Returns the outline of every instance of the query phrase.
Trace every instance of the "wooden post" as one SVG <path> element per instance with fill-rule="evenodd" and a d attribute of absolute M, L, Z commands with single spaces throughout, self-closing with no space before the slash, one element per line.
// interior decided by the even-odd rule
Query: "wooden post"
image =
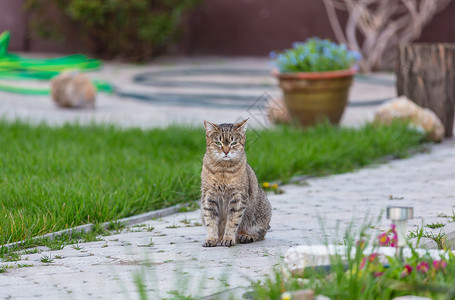
<path fill-rule="evenodd" d="M 453 134 L 455 103 L 455 44 L 417 44 L 401 45 L 398 49 L 398 57 L 396 71 L 397 80 L 396 84 L 398 96 L 404 95 L 417 104 L 425 108 L 431 109 L 439 118 L 443 124 L 445 129 L 445 136 L 450 138 Z"/>

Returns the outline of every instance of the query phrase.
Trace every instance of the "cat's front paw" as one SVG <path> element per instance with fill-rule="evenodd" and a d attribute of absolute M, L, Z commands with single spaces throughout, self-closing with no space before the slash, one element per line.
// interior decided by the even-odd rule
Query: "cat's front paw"
<path fill-rule="evenodd" d="M 233 238 L 228 238 L 226 237 L 224 238 L 220 241 L 220 245 L 223 246 L 230 247 L 235 245 L 235 239 Z"/>
<path fill-rule="evenodd" d="M 208 238 L 203 242 L 202 246 L 205 247 L 216 247 L 217 245 L 217 239 L 209 238 Z"/>

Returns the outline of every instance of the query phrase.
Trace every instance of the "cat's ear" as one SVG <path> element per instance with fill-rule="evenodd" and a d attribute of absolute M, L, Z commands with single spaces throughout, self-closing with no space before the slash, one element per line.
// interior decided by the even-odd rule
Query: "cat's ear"
<path fill-rule="evenodd" d="M 235 130 L 237 130 L 243 133 L 245 133 L 247 128 L 247 121 L 250 119 L 248 118 L 243 121 L 235 124 L 234 126 Z"/>
<path fill-rule="evenodd" d="M 206 130 L 207 133 L 218 130 L 218 126 L 217 125 L 212 123 L 205 120 L 204 121 L 204 126 Z"/>

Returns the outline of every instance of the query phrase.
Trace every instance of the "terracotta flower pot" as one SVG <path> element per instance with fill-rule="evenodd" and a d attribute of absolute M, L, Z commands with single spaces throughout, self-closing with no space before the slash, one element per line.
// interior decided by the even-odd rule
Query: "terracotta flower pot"
<path fill-rule="evenodd" d="M 346 107 L 353 76 L 357 71 L 354 69 L 334 71 L 299 73 L 280 73 L 276 71 L 271 72 L 279 79 L 279 83 L 284 95 L 284 100 L 292 118 L 299 120 L 302 125 L 306 127 L 315 125 L 317 123 L 326 120 L 333 124 L 338 124 Z"/>

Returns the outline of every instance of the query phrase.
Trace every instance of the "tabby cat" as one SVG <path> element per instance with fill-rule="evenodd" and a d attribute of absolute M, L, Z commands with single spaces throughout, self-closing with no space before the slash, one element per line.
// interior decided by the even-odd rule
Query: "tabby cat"
<path fill-rule="evenodd" d="M 248 119 L 239 123 L 229 124 L 215 124 L 205 121 L 204 125 L 206 130 L 206 152 L 204 156 L 201 177 L 201 216 L 204 224 L 207 228 L 207 237 L 203 244 L 204 247 L 214 247 L 218 245 L 230 247 L 236 244 L 236 242 L 247 243 L 263 240 L 268 229 L 271 217 L 271 206 L 263 190 L 259 187 L 255 173 L 247 162 L 245 151 L 245 132 Z"/>

